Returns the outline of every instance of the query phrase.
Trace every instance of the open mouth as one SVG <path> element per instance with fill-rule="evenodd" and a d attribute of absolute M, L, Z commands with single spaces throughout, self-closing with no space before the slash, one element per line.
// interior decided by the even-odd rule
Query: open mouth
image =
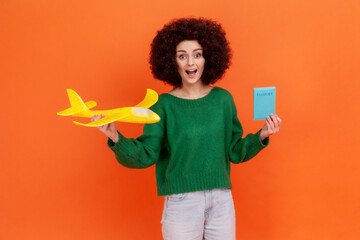
<path fill-rule="evenodd" d="M 195 75 L 197 71 L 196 69 L 192 70 L 188 70 L 184 71 L 188 74 L 189 77 L 195 76 Z"/>

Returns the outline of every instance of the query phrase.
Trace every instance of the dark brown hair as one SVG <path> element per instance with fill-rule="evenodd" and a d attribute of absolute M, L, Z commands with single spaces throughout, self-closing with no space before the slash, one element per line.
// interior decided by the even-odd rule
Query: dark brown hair
<path fill-rule="evenodd" d="M 205 84 L 210 84 L 214 83 L 222 77 L 226 69 L 230 67 L 231 50 L 228 42 L 225 36 L 226 32 L 222 29 L 221 25 L 212 20 L 201 18 L 183 18 L 179 19 L 176 19 L 167 24 L 159 31 L 157 33 L 151 45 L 150 59 L 149 61 L 151 70 L 155 78 L 163 81 L 175 87 L 180 86 L 182 81 L 177 69 L 176 57 L 176 47 L 181 41 L 188 40 L 197 40 L 202 47 L 205 60 L 204 72 L 201 78 Z"/>

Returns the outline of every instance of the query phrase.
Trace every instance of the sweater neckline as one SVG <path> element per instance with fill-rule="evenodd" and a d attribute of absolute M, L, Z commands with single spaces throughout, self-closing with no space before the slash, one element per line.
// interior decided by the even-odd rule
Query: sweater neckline
<path fill-rule="evenodd" d="M 168 93 L 163 93 L 168 96 L 175 101 L 179 103 L 183 103 L 187 105 L 195 104 L 196 105 L 207 100 L 209 98 L 214 94 L 215 90 L 217 87 L 214 86 L 205 96 L 199 98 L 193 99 L 191 99 L 181 98 Z"/>

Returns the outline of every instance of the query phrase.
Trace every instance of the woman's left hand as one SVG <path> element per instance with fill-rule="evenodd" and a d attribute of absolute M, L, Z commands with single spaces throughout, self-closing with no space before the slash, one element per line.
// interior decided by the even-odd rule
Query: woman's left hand
<path fill-rule="evenodd" d="M 272 114 L 271 113 L 269 118 L 269 116 L 266 118 L 266 122 L 262 129 L 260 133 L 260 137 L 262 141 L 266 138 L 273 134 L 278 132 L 280 130 L 280 126 L 282 121 L 277 115 Z"/>

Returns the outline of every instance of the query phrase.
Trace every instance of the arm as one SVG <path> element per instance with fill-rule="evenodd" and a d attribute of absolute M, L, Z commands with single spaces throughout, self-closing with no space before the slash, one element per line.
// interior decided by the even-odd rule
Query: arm
<path fill-rule="evenodd" d="M 248 134 L 245 138 L 241 139 L 243 131 L 240 123 L 235 114 L 233 122 L 234 129 L 233 132 L 233 140 L 232 145 L 230 151 L 230 160 L 234 163 L 238 163 L 246 161 L 250 159 L 255 156 L 259 152 L 269 144 L 269 136 L 274 134 L 279 131 L 282 120 L 276 115 L 271 114 L 270 117 L 267 117 L 266 122 L 262 129 L 255 134 Z"/>
<path fill-rule="evenodd" d="M 118 162 L 124 166 L 130 168 L 145 168 L 150 166 L 154 164 L 158 159 L 161 151 L 164 132 L 163 119 L 160 122 L 152 124 L 146 124 L 144 127 L 144 132 L 141 136 L 136 139 L 124 137 L 120 132 L 116 130 L 115 122 L 99 127 L 99 130 L 105 134 L 108 138 L 108 144 L 109 148 L 113 151 Z M 102 117 L 103 116 L 95 117 L 91 120 L 94 121 Z"/>
<path fill-rule="evenodd" d="M 108 145 L 115 154 L 117 161 L 124 166 L 130 168 L 145 168 L 150 166 L 156 163 L 159 157 L 162 146 L 163 137 L 164 133 L 158 123 L 153 124 L 148 124 L 144 126 L 144 132 L 141 136 L 136 139 L 124 137 L 121 133 L 117 132 L 118 136 L 118 141 L 115 143 L 110 137 L 108 140 Z M 153 125 L 158 124 L 157 127 Z"/>
<path fill-rule="evenodd" d="M 261 130 L 254 134 L 249 134 L 244 138 L 242 138 L 243 130 L 241 125 L 235 113 L 233 117 L 233 130 L 232 141 L 230 147 L 229 154 L 231 162 L 236 163 L 244 162 L 249 160 L 255 156 L 264 148 L 269 145 L 269 138 L 267 137 L 261 140 L 261 134 L 262 130 Z"/>

